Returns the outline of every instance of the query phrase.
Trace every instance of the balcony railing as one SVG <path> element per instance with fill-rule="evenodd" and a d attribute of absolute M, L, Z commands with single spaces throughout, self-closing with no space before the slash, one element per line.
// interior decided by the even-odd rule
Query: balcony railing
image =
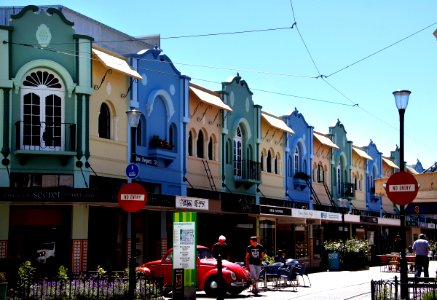
<path fill-rule="evenodd" d="M 260 166 L 261 164 L 257 162 L 250 160 L 240 160 L 234 162 L 234 180 L 237 182 L 256 183 L 260 182 L 260 170 L 261 170 Z"/>
<path fill-rule="evenodd" d="M 341 186 L 340 195 L 337 196 L 342 197 L 344 197 L 350 199 L 356 198 L 355 197 L 355 184 L 349 183 L 343 183 Z"/>
<path fill-rule="evenodd" d="M 70 123 L 60 123 L 32 122 L 17 121 L 15 124 L 16 144 L 16 150 L 52 151 L 76 151 L 76 124 Z"/>

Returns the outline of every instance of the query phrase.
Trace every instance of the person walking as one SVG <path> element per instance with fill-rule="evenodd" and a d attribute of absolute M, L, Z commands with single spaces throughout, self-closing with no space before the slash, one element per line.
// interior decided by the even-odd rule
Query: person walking
<path fill-rule="evenodd" d="M 424 272 L 424 277 L 429 277 L 429 263 L 428 252 L 430 251 L 430 247 L 429 243 L 426 239 L 426 237 L 424 234 L 420 234 L 418 239 L 414 242 L 412 248 L 415 253 L 415 262 L 416 268 L 415 277 L 419 277 L 421 276 L 422 268 Z"/>
<path fill-rule="evenodd" d="M 264 258 L 265 250 L 263 246 L 257 242 L 257 236 L 250 236 L 250 245 L 247 247 L 245 259 L 246 267 L 249 271 L 251 277 L 253 281 L 252 290 L 253 294 L 258 294 L 258 289 L 257 284 L 261 272 L 261 268 Z"/>
<path fill-rule="evenodd" d="M 222 259 L 230 260 L 230 253 L 228 244 L 226 242 L 226 238 L 224 235 L 220 235 L 217 242 L 213 245 L 211 251 L 213 256 L 214 256 L 217 260 L 219 253 Z"/>

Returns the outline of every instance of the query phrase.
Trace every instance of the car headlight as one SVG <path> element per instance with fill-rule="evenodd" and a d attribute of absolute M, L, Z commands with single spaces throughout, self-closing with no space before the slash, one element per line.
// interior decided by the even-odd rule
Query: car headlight
<path fill-rule="evenodd" d="M 232 271 L 231 270 L 230 275 L 232 279 L 233 280 L 237 280 L 237 278 L 236 274 Z"/>

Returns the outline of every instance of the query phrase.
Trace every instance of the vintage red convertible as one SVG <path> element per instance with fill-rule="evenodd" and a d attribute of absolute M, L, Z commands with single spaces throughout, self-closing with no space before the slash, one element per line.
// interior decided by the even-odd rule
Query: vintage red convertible
<path fill-rule="evenodd" d="M 208 297 L 213 297 L 217 296 L 218 290 L 217 261 L 212 255 L 208 247 L 197 245 L 197 290 L 204 291 Z M 249 274 L 245 268 L 238 264 L 223 260 L 222 263 L 222 276 L 224 280 L 226 288 L 226 292 L 232 295 L 237 295 L 250 286 L 251 282 Z M 173 259 L 173 249 L 169 249 L 162 259 L 149 262 L 143 264 L 137 268 L 137 272 L 142 272 L 147 276 L 152 277 L 162 277 L 164 287 L 171 288 L 172 286 Z"/>

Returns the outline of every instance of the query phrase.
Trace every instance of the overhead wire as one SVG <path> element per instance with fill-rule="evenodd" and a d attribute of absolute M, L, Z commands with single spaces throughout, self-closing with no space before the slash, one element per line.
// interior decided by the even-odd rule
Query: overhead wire
<path fill-rule="evenodd" d="M 377 54 L 405 40 L 410 38 L 415 35 L 437 24 L 437 21 L 397 41 L 355 62 L 332 73 L 326 76 L 321 74 L 301 34 L 298 27 L 292 2 L 292 0 L 290 0 L 290 4 L 292 12 L 294 25 L 296 23 L 296 28 L 301 38 L 301 40 L 313 64 L 319 75 L 320 76 L 316 77 L 321 79 L 330 87 L 350 102 L 355 106 L 364 112 L 369 115 L 392 128 L 397 128 L 386 121 L 360 106 L 359 104 L 348 97 L 342 92 L 327 81 L 327 78 L 344 70 Z M 408 135 L 408 137 L 421 143 L 429 148 L 431 148 L 424 143 L 419 141 L 413 137 Z"/>

